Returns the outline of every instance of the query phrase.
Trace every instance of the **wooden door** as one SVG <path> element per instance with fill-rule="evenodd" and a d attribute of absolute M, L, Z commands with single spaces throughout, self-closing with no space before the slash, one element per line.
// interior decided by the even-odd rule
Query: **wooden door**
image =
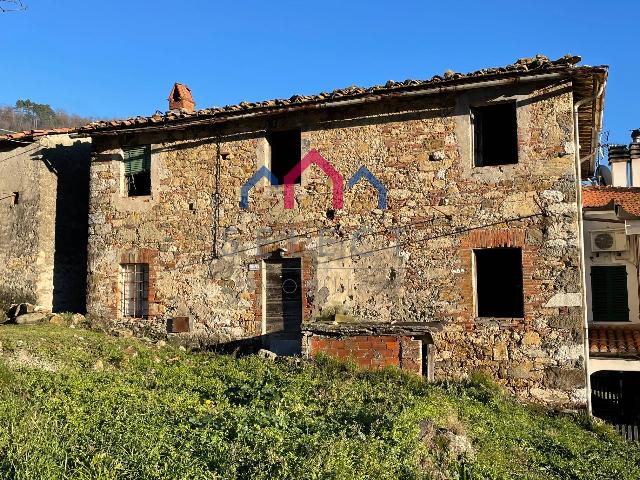
<path fill-rule="evenodd" d="M 301 259 L 278 259 L 265 261 L 266 280 L 264 298 L 266 307 L 265 330 L 265 347 L 279 355 L 299 355 L 301 351 L 302 294 L 301 269 Z"/>

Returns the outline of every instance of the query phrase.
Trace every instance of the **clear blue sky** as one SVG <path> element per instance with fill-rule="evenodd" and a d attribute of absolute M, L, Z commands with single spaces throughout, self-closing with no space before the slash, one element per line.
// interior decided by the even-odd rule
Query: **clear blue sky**
<path fill-rule="evenodd" d="M 582 55 L 584 65 L 610 64 L 605 113 L 605 128 L 611 131 L 610 141 L 628 143 L 630 129 L 640 127 L 640 43 L 637 1 L 601 2 L 589 0 L 519 1 L 351 1 L 244 1 L 222 2 L 191 0 L 102 0 L 23 0 L 29 7 L 25 13 L 0 14 L 0 42 L 3 60 L 0 69 L 0 104 L 13 104 L 17 98 L 27 98 L 82 115 L 116 118 L 151 114 L 157 109 L 166 111 L 168 94 L 174 80 L 190 85 L 198 108 L 318 92 L 355 84 L 366 86 L 392 79 L 426 78 L 449 69 L 464 72 L 513 62 L 517 58 L 542 53 L 555 58 L 567 53 Z"/>

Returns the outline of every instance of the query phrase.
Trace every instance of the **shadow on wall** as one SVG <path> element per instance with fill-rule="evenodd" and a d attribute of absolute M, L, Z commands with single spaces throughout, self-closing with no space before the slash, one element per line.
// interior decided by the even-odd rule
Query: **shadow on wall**
<path fill-rule="evenodd" d="M 55 249 L 53 271 L 53 312 L 62 312 L 67 311 L 86 314 L 86 287 L 87 263 L 89 178 L 91 143 L 78 141 L 71 145 L 58 145 L 53 148 L 42 149 L 42 161 L 57 177 L 55 236 Z"/>

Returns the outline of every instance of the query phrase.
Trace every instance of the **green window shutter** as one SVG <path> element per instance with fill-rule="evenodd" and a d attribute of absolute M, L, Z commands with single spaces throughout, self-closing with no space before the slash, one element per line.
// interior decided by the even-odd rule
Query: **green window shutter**
<path fill-rule="evenodd" d="M 593 319 L 595 321 L 629 321 L 629 316 L 627 281 L 627 274 L 625 266 L 591 266 L 591 288 Z"/>
<path fill-rule="evenodd" d="M 151 161 L 150 154 L 150 145 L 143 145 L 145 146 L 127 147 L 124 148 L 124 155 L 125 175 L 130 176 L 150 170 L 150 165 Z"/>

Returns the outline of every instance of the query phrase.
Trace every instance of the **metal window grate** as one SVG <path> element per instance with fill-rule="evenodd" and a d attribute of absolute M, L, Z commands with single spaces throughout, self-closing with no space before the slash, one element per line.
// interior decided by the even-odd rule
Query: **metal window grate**
<path fill-rule="evenodd" d="M 121 283 L 121 312 L 123 317 L 146 318 L 148 315 L 148 305 L 149 273 L 148 264 L 122 264 L 120 269 Z"/>

